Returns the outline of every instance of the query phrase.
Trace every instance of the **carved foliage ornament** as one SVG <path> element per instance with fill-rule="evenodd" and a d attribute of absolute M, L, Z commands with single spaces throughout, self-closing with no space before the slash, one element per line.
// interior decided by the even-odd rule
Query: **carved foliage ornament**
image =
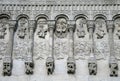
<path fill-rule="evenodd" d="M 42 18 L 38 20 L 37 26 L 38 30 L 37 34 L 39 38 L 45 38 L 46 34 L 47 34 L 48 28 L 47 24 L 46 19 Z"/>
<path fill-rule="evenodd" d="M 85 29 L 86 19 L 84 18 L 79 18 L 76 22 L 76 31 L 79 38 L 84 38 L 86 34 Z"/>
<path fill-rule="evenodd" d="M 25 18 L 21 18 L 18 22 L 18 34 L 17 34 L 20 39 L 24 39 L 25 37 L 25 35 L 27 35 L 28 22 L 29 21 Z"/>
<path fill-rule="evenodd" d="M 33 74 L 34 63 L 32 62 L 25 62 L 25 67 L 26 69 L 25 73 L 28 75 Z"/>
<path fill-rule="evenodd" d="M 62 38 L 66 37 L 67 35 L 67 22 L 65 18 L 59 18 L 56 22 L 56 26 L 55 33 L 57 37 Z"/>
<path fill-rule="evenodd" d="M 0 20 L 0 39 L 4 39 L 5 35 L 6 35 L 6 31 L 8 23 L 7 24 L 8 19 L 7 18 L 3 18 L 1 19 Z"/>
<path fill-rule="evenodd" d="M 96 23 L 95 22 L 96 31 L 97 39 L 102 39 L 106 33 L 105 32 L 106 25 L 105 20 L 104 20 L 100 18 L 95 21 Z"/>

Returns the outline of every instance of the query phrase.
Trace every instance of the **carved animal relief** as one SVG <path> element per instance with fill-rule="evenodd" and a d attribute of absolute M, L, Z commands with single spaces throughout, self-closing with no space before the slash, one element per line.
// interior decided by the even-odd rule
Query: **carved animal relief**
<path fill-rule="evenodd" d="M 21 18 L 18 22 L 18 34 L 17 34 L 20 39 L 24 39 L 25 37 L 25 35 L 27 35 L 28 22 L 27 19 L 23 18 Z"/>
<path fill-rule="evenodd" d="M 46 34 L 47 34 L 48 28 L 47 24 L 46 19 L 39 19 L 37 25 L 38 30 L 37 34 L 39 38 L 45 38 Z"/>
<path fill-rule="evenodd" d="M 79 38 L 84 38 L 86 34 L 85 29 L 86 24 L 86 20 L 83 18 L 81 18 L 77 20 L 76 23 L 76 31 Z"/>
<path fill-rule="evenodd" d="M 59 18 L 56 22 L 56 26 L 55 33 L 57 37 L 62 38 L 66 37 L 67 35 L 67 23 L 66 19 L 62 18 Z"/>
<path fill-rule="evenodd" d="M 48 57 L 46 60 L 46 64 L 47 72 L 48 75 L 53 74 L 55 67 L 54 63 L 54 59 L 52 57 Z"/>

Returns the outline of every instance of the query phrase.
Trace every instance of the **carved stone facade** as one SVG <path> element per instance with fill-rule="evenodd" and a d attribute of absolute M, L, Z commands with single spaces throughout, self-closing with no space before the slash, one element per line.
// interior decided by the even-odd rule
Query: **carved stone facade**
<path fill-rule="evenodd" d="M 120 72 L 119 68 L 120 62 L 119 63 L 120 57 L 120 0 L 58 0 L 60 1 L 54 0 L 0 0 L 0 59 L 0 81 L 120 81 Z"/>

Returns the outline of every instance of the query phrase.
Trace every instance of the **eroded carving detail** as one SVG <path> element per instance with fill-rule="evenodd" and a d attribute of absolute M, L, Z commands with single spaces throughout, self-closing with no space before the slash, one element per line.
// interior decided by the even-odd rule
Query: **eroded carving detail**
<path fill-rule="evenodd" d="M 7 25 L 7 19 L 5 18 L 1 19 L 0 20 L 0 39 L 4 39 L 4 38 L 6 34 L 6 32 L 5 32 L 7 28 L 8 23 Z"/>
<path fill-rule="evenodd" d="M 37 34 L 39 38 L 45 38 L 46 34 L 47 34 L 48 28 L 47 24 L 46 19 L 39 19 L 38 21 L 37 28 L 38 26 L 38 30 Z"/>
<path fill-rule="evenodd" d="M 96 75 L 97 73 L 97 64 L 95 59 L 94 58 L 90 58 L 88 63 L 89 73 L 91 75 Z"/>
<path fill-rule="evenodd" d="M 118 75 L 118 65 L 116 61 L 116 60 L 111 59 L 110 63 L 109 64 L 110 72 L 110 76 L 113 77 L 117 77 Z"/>
<path fill-rule="evenodd" d="M 12 63 L 8 62 L 4 62 L 3 65 L 3 76 L 10 76 L 12 72 Z"/>
<path fill-rule="evenodd" d="M 26 69 L 25 73 L 29 75 L 33 74 L 34 63 L 32 62 L 25 62 L 25 67 Z"/>
<path fill-rule="evenodd" d="M 74 58 L 70 57 L 68 57 L 67 62 L 67 73 L 70 74 L 75 74 L 76 66 Z"/>
<path fill-rule="evenodd" d="M 116 34 L 118 37 L 119 40 L 120 38 L 120 18 L 119 18 L 115 20 L 115 24 Z"/>
<path fill-rule="evenodd" d="M 46 64 L 47 72 L 48 75 L 53 74 L 55 67 L 54 63 L 54 59 L 52 57 L 48 57 L 46 60 Z"/>
<path fill-rule="evenodd" d="M 17 34 L 19 38 L 24 39 L 25 37 L 25 35 L 27 35 L 28 22 L 27 19 L 23 18 L 21 18 L 18 22 L 18 32 L 17 33 L 19 34 Z"/>
<path fill-rule="evenodd" d="M 77 20 L 76 23 L 76 31 L 79 38 L 84 38 L 86 34 L 85 30 L 86 20 L 83 18 L 81 18 Z"/>
<path fill-rule="evenodd" d="M 62 38 L 66 37 L 67 35 L 67 22 L 65 18 L 59 18 L 56 22 L 56 26 L 55 33 L 57 37 Z"/>
<path fill-rule="evenodd" d="M 96 31 L 97 39 L 102 39 L 104 36 L 106 34 L 104 29 L 105 25 L 105 21 L 102 19 L 97 19 L 96 22 Z"/>

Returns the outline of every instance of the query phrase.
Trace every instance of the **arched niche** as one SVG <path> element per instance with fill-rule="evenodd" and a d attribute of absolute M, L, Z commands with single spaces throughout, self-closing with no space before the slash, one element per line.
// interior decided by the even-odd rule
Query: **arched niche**
<path fill-rule="evenodd" d="M 47 58 L 49 56 L 47 56 L 49 52 L 49 36 L 48 27 L 47 18 L 43 16 L 39 16 L 41 17 L 37 18 L 36 25 L 36 29 L 34 35 L 34 46 L 33 51 L 34 49 L 33 53 L 34 53 L 35 60 L 38 59 L 36 60 L 40 59 L 38 60 L 43 60 Z"/>

